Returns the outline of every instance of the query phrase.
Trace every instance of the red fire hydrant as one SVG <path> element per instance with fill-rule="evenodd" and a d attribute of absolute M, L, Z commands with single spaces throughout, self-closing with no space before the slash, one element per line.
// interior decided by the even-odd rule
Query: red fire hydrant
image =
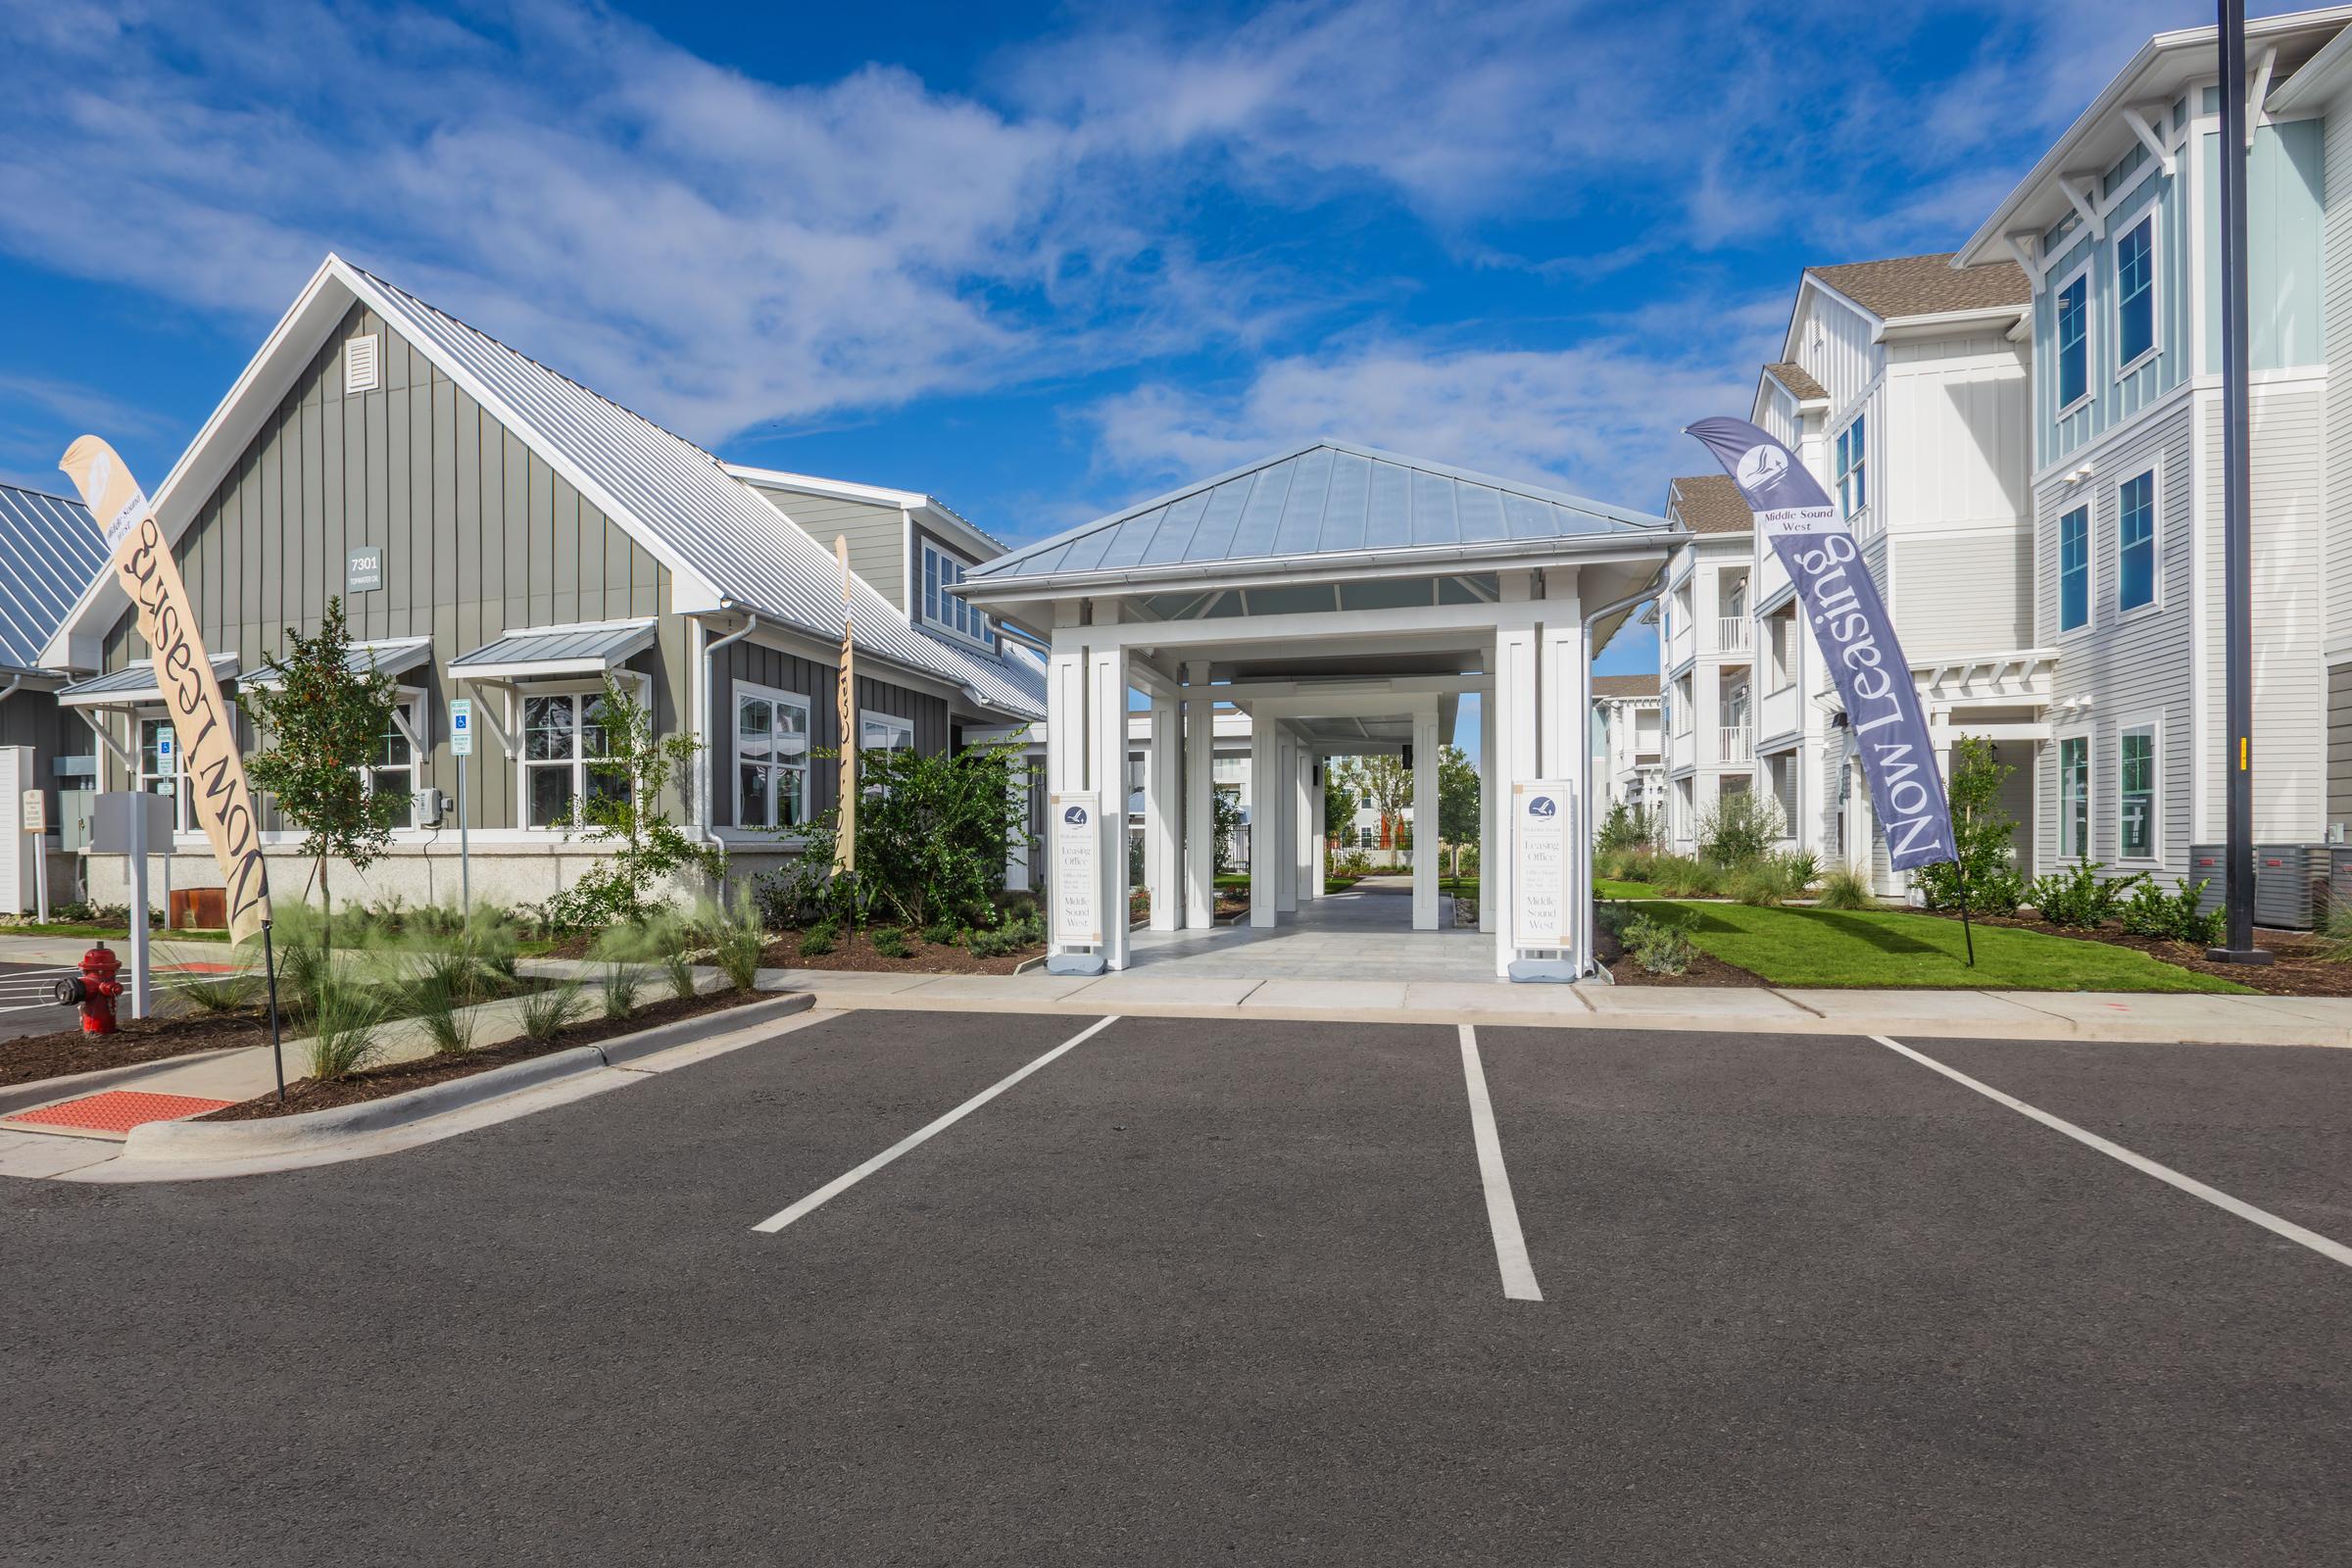
<path fill-rule="evenodd" d="M 57 982 L 54 993 L 60 1004 L 80 1004 L 82 1032 L 98 1036 L 118 1032 L 115 1001 L 126 988 L 115 978 L 121 966 L 117 957 L 101 941 L 82 956 L 79 975 Z"/>

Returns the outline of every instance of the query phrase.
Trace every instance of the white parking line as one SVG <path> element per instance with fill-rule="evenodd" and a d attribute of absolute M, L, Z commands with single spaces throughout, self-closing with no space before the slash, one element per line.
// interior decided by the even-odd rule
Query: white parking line
<path fill-rule="evenodd" d="M 1953 1081 L 2139 1171 L 2346 1266 L 2352 1266 L 2352 1249 L 2255 1206 L 2004 1093 L 1894 1040 L 1882 1036 L 1871 1036 L 1877 1042 Z"/>
<path fill-rule="evenodd" d="M 1543 1298 L 1526 1248 L 1506 1169 L 1473 1026 L 1464 1023 L 1457 1028 L 1475 1141 L 1488 1212 L 1505 1297 L 1511 1299 L 1542 1301 Z"/>
<path fill-rule="evenodd" d="M 826 1201 L 905 1154 L 1117 1021 L 1119 1016 L 1109 1014 L 875 1156 L 753 1227 L 756 1232 L 776 1233 L 821 1205 Z"/>

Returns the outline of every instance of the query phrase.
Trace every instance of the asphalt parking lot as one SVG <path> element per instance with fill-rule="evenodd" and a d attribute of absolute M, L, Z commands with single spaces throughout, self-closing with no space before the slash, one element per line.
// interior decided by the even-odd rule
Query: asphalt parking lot
<path fill-rule="evenodd" d="M 6 1562 L 579 1562 L 2167 1563 L 2335 1561 L 2352 1519 L 2352 1269 L 2315 1247 L 2164 1181 L 1872 1040 L 1485 1028 L 1442 1028 L 1119 1018 L 1076 1042 L 1083 1018 L 855 1012 L 634 1087 L 396 1155 L 273 1177 L 147 1188 L 19 1182 L 0 1187 L 0 1276 L 10 1281 Z M 2352 1053 L 2311 1049 L 1928 1042 L 1932 1059 L 2221 1193 L 2287 1230 L 2352 1239 Z"/>
<path fill-rule="evenodd" d="M 56 1005 L 50 991 L 55 982 L 76 972 L 74 965 L 0 963 L 0 1040 L 45 1034 L 74 1025 L 79 1015 L 76 1007 Z"/>

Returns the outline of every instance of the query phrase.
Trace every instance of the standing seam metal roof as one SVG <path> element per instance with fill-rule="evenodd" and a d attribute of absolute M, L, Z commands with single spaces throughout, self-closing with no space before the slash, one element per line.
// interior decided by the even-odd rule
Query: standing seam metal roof
<path fill-rule="evenodd" d="M 107 563 L 102 534 L 87 510 L 78 502 L 0 483 L 0 665 L 27 668 L 38 665 L 42 651 Z"/>
<path fill-rule="evenodd" d="M 1557 539 L 1667 528 L 1664 520 L 1600 503 L 1344 442 L 1318 441 L 1131 508 L 974 568 L 966 579 L 992 582 L 1158 567 Z"/>
<path fill-rule="evenodd" d="M 650 618 L 613 625 L 553 627 L 509 631 L 486 645 L 466 653 L 450 662 L 450 673 L 459 674 L 474 668 L 505 665 L 571 662 L 608 666 L 651 644 L 656 623 Z"/>
<path fill-rule="evenodd" d="M 563 454 L 612 506 L 639 524 L 662 553 L 725 596 L 787 625 L 831 641 L 842 636 L 843 610 L 839 571 L 832 553 L 724 468 L 713 456 L 375 276 L 352 268 L 365 286 L 363 296 L 410 340 L 465 368 L 522 423 L 517 435 L 536 437 Z M 993 707 L 1041 717 L 1045 710 L 1043 670 L 1032 680 L 1019 668 L 977 649 L 968 651 L 919 630 L 862 579 L 852 578 L 858 644 L 913 670 L 967 687 Z"/>

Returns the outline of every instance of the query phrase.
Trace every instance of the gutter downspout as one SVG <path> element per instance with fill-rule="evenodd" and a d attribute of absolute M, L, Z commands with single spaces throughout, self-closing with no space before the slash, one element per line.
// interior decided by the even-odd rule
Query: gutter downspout
<path fill-rule="evenodd" d="M 714 790 L 713 786 L 714 764 L 710 755 L 711 716 L 710 709 L 714 689 L 712 677 L 713 658 L 719 651 L 748 637 L 760 625 L 757 612 L 744 611 L 746 621 L 742 628 L 715 641 L 705 643 L 702 652 L 702 691 L 697 706 L 696 725 L 702 760 L 698 807 L 699 825 L 706 842 L 716 846 L 722 842 L 716 833 L 713 818 Z M 720 606 L 722 612 L 733 612 L 741 608 L 734 601 L 722 598 Z"/>
<path fill-rule="evenodd" d="M 1666 580 L 1672 558 L 1659 566 L 1647 585 L 1632 594 L 1608 604 L 1583 617 L 1580 635 L 1580 652 L 1588 681 L 1588 706 L 1582 718 L 1588 730 L 1579 746 L 1579 798 L 1583 851 L 1589 867 L 1596 825 L 1592 795 L 1592 747 L 1589 733 L 1593 626 L 1600 619 L 1656 599 Z M 1598 966 L 1593 954 L 1593 916 L 1590 875 L 1575 905 L 1575 930 L 1580 957 L 1590 970 Z M 1661 725 L 1661 747 L 1665 740 Z M 1505 919 L 1508 911 L 1497 911 Z"/>
<path fill-rule="evenodd" d="M 4 701 L 15 694 L 22 687 L 24 677 L 20 674 L 11 677 L 5 687 L 0 687 L 0 701 Z"/>

